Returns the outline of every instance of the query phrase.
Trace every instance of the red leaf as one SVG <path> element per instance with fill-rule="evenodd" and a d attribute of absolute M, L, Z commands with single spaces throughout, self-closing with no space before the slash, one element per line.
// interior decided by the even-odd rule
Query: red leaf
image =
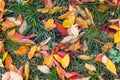
<path fill-rule="evenodd" d="M 100 25 L 100 29 L 105 31 L 109 33 L 109 32 L 113 32 L 116 31 L 106 26 Z"/>
<path fill-rule="evenodd" d="M 25 36 L 24 39 L 28 39 L 33 38 L 37 36 L 37 34 L 30 34 L 32 35 Z"/>
<path fill-rule="evenodd" d="M 43 0 L 45 4 L 45 6 L 51 8 L 52 6 L 52 0 Z"/>
<path fill-rule="evenodd" d="M 67 36 L 68 34 L 67 30 L 58 22 L 54 23 L 56 24 L 56 27 L 60 32 L 63 36 Z"/>
<path fill-rule="evenodd" d="M 14 0 L 6 0 L 9 2 L 14 2 Z"/>
<path fill-rule="evenodd" d="M 66 55 L 66 52 L 61 51 L 60 50 L 57 54 L 62 58 Z"/>
<path fill-rule="evenodd" d="M 72 75 L 66 80 L 72 80 L 77 78 L 81 75 L 80 74 L 73 72 L 69 73 Z"/>

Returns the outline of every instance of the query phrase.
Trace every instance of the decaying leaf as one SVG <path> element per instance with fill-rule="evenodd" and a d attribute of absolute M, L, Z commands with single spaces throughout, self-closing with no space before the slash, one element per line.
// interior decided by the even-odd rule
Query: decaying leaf
<path fill-rule="evenodd" d="M 29 48 L 28 46 L 21 46 L 15 51 L 14 52 L 20 55 L 24 55 L 28 52 Z"/>
<path fill-rule="evenodd" d="M 34 47 L 33 45 L 28 53 L 28 58 L 31 59 L 32 59 L 32 58 L 37 50 L 37 45 L 34 45 Z"/>
<path fill-rule="evenodd" d="M 28 80 L 29 76 L 29 71 L 30 73 L 29 67 L 29 63 L 28 61 L 25 65 L 24 69 L 25 79 L 26 80 Z"/>
<path fill-rule="evenodd" d="M 90 56 L 84 55 L 80 55 L 77 57 L 83 60 L 91 60 L 92 58 Z"/>
<path fill-rule="evenodd" d="M 38 65 L 37 68 L 43 73 L 50 73 L 50 71 L 49 67 L 48 67 L 45 65 Z"/>
<path fill-rule="evenodd" d="M 86 68 L 90 71 L 96 71 L 96 67 L 95 66 L 91 64 L 85 63 L 85 68 Z"/>
<path fill-rule="evenodd" d="M 51 55 L 47 56 L 44 60 L 43 65 L 47 65 L 48 67 L 52 67 L 53 63 L 53 59 L 54 61 L 53 56 L 54 55 Z"/>

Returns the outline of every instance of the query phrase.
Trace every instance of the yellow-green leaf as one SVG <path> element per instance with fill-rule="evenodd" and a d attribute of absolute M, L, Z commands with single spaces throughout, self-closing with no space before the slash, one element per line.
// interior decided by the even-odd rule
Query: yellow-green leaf
<path fill-rule="evenodd" d="M 2 60 L 3 62 L 6 58 L 8 54 L 8 52 L 5 52 L 3 56 Z"/>

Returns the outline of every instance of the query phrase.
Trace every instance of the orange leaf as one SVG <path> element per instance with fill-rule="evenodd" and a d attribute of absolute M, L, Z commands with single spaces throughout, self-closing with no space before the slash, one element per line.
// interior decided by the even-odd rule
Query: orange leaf
<path fill-rule="evenodd" d="M 4 45 L 3 41 L 0 41 L 0 52 L 4 53 L 5 51 Z"/>
<path fill-rule="evenodd" d="M 21 46 L 15 51 L 14 52 L 20 55 L 24 55 L 28 52 L 29 48 L 28 46 Z"/>
<path fill-rule="evenodd" d="M 119 31 L 120 29 L 118 26 L 114 25 L 112 25 L 108 26 L 108 27 L 117 31 Z"/>
<path fill-rule="evenodd" d="M 65 74 L 66 74 L 65 70 L 60 67 L 61 66 L 56 66 L 56 70 L 58 75 L 61 79 L 61 80 L 65 80 Z"/>
<path fill-rule="evenodd" d="M 16 26 L 16 23 L 12 21 L 11 21 L 8 19 L 7 19 L 1 24 L 2 26 L 1 30 L 2 29 L 4 31 L 6 31 L 8 29 Z"/>
<path fill-rule="evenodd" d="M 100 13 L 104 13 L 108 8 L 108 6 L 106 5 L 101 5 L 97 7 L 97 11 L 102 12 Z"/>
<path fill-rule="evenodd" d="M 32 58 L 34 55 L 37 49 L 37 45 L 33 45 L 35 46 L 31 46 L 33 47 L 31 48 L 29 53 L 28 54 L 28 58 L 31 59 L 32 59 Z"/>
<path fill-rule="evenodd" d="M 29 71 L 30 73 L 29 67 L 29 63 L 28 61 L 25 65 L 25 69 L 24 67 L 25 73 L 24 72 L 25 76 L 25 80 L 28 80 L 29 76 Z"/>
<path fill-rule="evenodd" d="M 87 22 L 83 19 L 79 17 L 76 18 L 76 23 L 83 29 L 88 28 L 88 26 Z"/>
<path fill-rule="evenodd" d="M 0 21 L 1 23 L 2 19 L 5 9 L 4 10 L 5 4 L 4 0 L 0 0 Z"/>
<path fill-rule="evenodd" d="M 5 66 L 8 70 L 9 69 L 11 64 L 12 64 L 12 59 L 10 55 L 7 55 L 7 56 L 5 60 Z"/>
<path fill-rule="evenodd" d="M 95 59 L 95 61 L 102 62 L 103 53 L 102 53 L 98 55 Z"/>
<path fill-rule="evenodd" d="M 51 8 L 52 6 L 52 0 L 43 0 L 45 4 L 45 6 Z"/>
<path fill-rule="evenodd" d="M 54 20 L 55 19 L 51 18 L 46 22 L 45 23 L 45 27 L 50 30 L 51 29 L 54 27 Z"/>
<path fill-rule="evenodd" d="M 15 29 L 10 30 L 7 34 L 7 37 L 10 38 L 14 36 L 16 32 Z"/>
<path fill-rule="evenodd" d="M 49 55 L 51 56 L 47 56 L 44 61 L 43 64 L 49 66 L 47 67 L 52 67 L 53 63 L 53 59 L 54 61 L 53 56 L 54 55 Z"/>

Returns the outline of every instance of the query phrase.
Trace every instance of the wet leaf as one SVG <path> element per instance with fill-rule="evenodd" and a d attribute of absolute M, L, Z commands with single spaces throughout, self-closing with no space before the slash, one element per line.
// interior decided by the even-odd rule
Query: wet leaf
<path fill-rule="evenodd" d="M 34 47 L 33 45 L 28 53 L 28 58 L 31 59 L 32 59 L 32 58 L 37 50 L 37 45 L 34 45 Z"/>
<path fill-rule="evenodd" d="M 49 67 L 48 67 L 45 65 L 38 65 L 37 68 L 43 73 L 50 73 L 50 71 Z"/>

